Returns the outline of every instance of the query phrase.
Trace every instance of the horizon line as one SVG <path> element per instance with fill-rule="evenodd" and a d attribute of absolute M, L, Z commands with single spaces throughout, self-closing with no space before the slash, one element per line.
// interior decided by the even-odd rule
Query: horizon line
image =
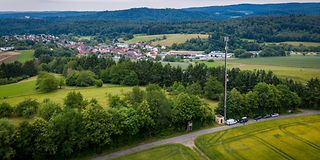
<path fill-rule="evenodd" d="M 22 12 L 94 12 L 113 11 L 122 11 L 132 9 L 146 8 L 151 9 L 178 9 L 176 10 L 183 9 L 196 8 L 215 7 L 223 7 L 227 6 L 246 5 L 267 5 L 286 4 L 311 4 L 320 3 L 320 2 L 289 2 L 287 3 L 239 3 L 223 5 L 210 5 L 198 6 L 182 8 L 177 8 L 171 7 L 163 8 L 149 7 L 145 6 L 137 7 L 126 8 L 122 9 L 107 10 L 0 10 L 0 12 L 13 12 L 17 13 Z"/>

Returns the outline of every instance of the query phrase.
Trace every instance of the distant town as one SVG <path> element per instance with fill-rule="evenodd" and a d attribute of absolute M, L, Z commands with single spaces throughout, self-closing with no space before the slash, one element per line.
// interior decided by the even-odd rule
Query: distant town
<path fill-rule="evenodd" d="M 84 42 L 68 40 L 60 38 L 58 36 L 42 34 L 31 34 L 29 35 L 24 35 L 4 36 L 5 40 L 6 39 L 14 38 L 19 41 L 25 41 L 27 40 L 35 42 L 48 43 L 53 43 L 60 47 L 65 47 L 74 49 L 78 51 L 78 56 L 86 56 L 90 55 L 95 54 L 100 58 L 105 57 L 110 57 L 110 56 L 114 59 L 118 59 L 122 57 L 128 58 L 134 60 L 140 60 L 155 59 L 158 57 L 159 60 L 164 60 L 166 56 L 169 56 L 183 59 L 187 59 L 210 60 L 221 59 L 225 57 L 225 53 L 220 51 L 211 51 L 210 53 L 206 53 L 203 51 L 180 51 L 168 50 L 166 46 L 153 46 L 147 43 L 141 42 L 134 43 L 130 44 L 118 42 L 112 42 L 112 44 L 106 45 L 107 44 L 89 45 Z M 16 49 L 12 46 L 0 47 L 0 51 L 10 51 Z M 231 58 L 233 55 L 233 53 L 228 53 L 226 58 Z M 256 52 L 252 54 L 259 54 L 259 52 Z"/>

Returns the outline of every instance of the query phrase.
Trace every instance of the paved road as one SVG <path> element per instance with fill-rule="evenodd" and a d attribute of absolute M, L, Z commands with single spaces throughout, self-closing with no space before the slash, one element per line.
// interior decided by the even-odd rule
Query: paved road
<path fill-rule="evenodd" d="M 160 145 L 172 143 L 180 143 L 192 148 L 193 146 L 194 148 L 194 142 L 195 138 L 201 135 L 212 133 L 232 128 L 244 125 L 242 124 L 235 124 L 237 125 L 228 126 L 224 126 L 207 129 L 202 130 L 183 135 L 166 139 L 161 140 L 150 143 L 144 144 L 128 149 L 123 150 L 105 155 L 99 156 L 92 159 L 93 160 L 106 160 L 118 157 L 124 155 L 136 152 L 155 147 Z M 293 117 L 309 115 L 318 114 L 320 114 L 320 111 L 308 110 L 303 110 L 303 112 L 298 114 L 293 114 L 280 116 L 275 118 L 264 119 L 257 121 L 253 120 L 249 120 L 245 125 L 250 124 L 277 119 Z"/>

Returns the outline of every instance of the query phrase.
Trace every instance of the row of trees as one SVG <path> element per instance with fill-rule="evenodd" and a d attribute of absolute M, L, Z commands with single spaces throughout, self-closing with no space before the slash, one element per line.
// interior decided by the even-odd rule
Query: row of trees
<path fill-rule="evenodd" d="M 81 151 L 90 150 L 98 152 L 103 148 L 119 147 L 119 146 L 131 143 L 142 138 L 154 135 L 164 131 L 168 132 L 185 130 L 188 121 L 193 120 L 195 128 L 202 126 L 212 120 L 212 111 L 198 96 L 190 95 L 186 93 L 180 93 L 174 96 L 167 97 L 165 92 L 157 85 L 152 84 L 147 86 L 145 90 L 136 87 L 130 92 L 121 97 L 117 96 L 109 96 L 109 106 L 105 109 L 100 106 L 94 99 L 90 101 L 85 101 L 80 93 L 70 92 L 65 99 L 63 107 L 49 100 L 45 100 L 42 104 L 37 103 L 37 107 L 35 113 L 38 117 L 32 122 L 25 121 L 16 126 L 4 119 L 0 119 L 0 127 L 1 131 L 0 138 L 1 150 L 0 159 L 65 159 Z M 21 103 L 30 103 L 35 101 L 30 100 Z M 0 105 L 1 112 L 4 104 Z M 23 111 L 28 110 L 26 106 Z"/>
<path fill-rule="evenodd" d="M 246 93 L 241 94 L 238 90 L 234 88 L 228 92 L 227 97 L 227 118 L 231 118 L 240 119 L 245 116 L 251 118 L 262 115 L 276 113 L 284 113 L 290 110 L 294 110 L 301 105 L 301 98 L 294 92 L 290 91 L 289 87 L 283 84 L 275 86 L 270 84 L 262 83 L 258 83 L 253 89 L 253 90 Z M 221 95 L 218 107 L 215 112 L 223 115 L 224 111 L 224 99 Z"/>
<path fill-rule="evenodd" d="M 13 83 L 31 76 L 35 76 L 38 73 L 37 68 L 36 61 L 32 60 L 24 63 L 23 63 L 16 61 L 12 63 L 1 63 L 0 68 L 0 84 L 4 84 Z"/>

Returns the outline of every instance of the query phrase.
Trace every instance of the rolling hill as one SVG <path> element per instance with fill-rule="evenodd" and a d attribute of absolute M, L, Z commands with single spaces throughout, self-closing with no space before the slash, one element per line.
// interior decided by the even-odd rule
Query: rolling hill
<path fill-rule="evenodd" d="M 235 18 L 257 16 L 277 16 L 300 15 L 320 15 L 320 3 L 282 3 L 278 4 L 244 4 L 221 6 L 195 7 L 197 8 L 170 9 L 138 8 L 134 8 L 125 10 L 105 11 L 101 12 L 89 11 L 73 11 L 61 12 L 57 11 L 39 12 L 0 12 L 0 19 L 21 19 L 30 18 L 37 19 L 54 18 L 63 19 L 63 18 L 80 20 L 79 19 L 92 19 L 108 20 L 153 21 L 171 21 L 206 20 L 217 20 Z"/>

